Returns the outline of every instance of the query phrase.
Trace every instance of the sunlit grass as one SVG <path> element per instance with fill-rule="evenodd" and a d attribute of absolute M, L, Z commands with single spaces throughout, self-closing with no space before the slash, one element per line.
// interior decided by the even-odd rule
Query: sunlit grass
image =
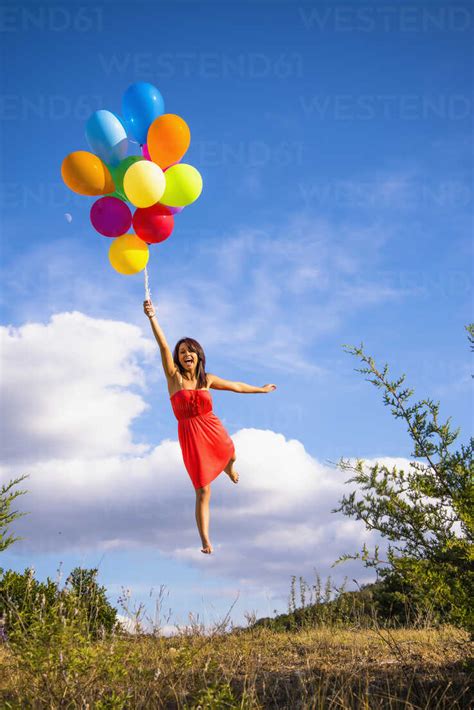
<path fill-rule="evenodd" d="M 198 624 L 174 636 L 113 634 L 110 638 L 94 642 L 72 625 L 66 625 L 46 642 L 44 636 L 30 635 L 28 643 L 17 646 L 0 645 L 0 699 L 2 708 L 262 708 L 463 708 L 469 708 L 467 659 L 469 644 L 468 633 L 454 628 L 385 630 L 380 628 L 356 629 L 327 626 L 280 632 L 259 626 L 222 632 L 222 624 L 216 624 L 215 629 L 204 633 Z"/>

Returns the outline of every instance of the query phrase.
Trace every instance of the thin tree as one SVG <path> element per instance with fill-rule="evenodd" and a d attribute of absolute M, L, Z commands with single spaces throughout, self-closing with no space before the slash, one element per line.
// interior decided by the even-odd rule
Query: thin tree
<path fill-rule="evenodd" d="M 338 463 L 339 469 L 355 474 L 346 482 L 356 484 L 357 488 L 341 499 L 339 507 L 335 511 L 362 521 L 368 530 L 378 531 L 389 543 L 385 561 L 380 559 L 378 545 L 371 552 L 364 543 L 362 551 L 342 556 L 339 561 L 358 558 L 367 566 L 377 568 L 382 577 L 403 586 L 420 600 L 428 601 L 450 619 L 472 626 L 473 620 L 469 599 L 474 598 L 473 523 L 474 439 L 452 450 L 461 429 L 451 429 L 451 416 L 444 422 L 439 419 L 439 403 L 429 398 L 410 404 L 414 390 L 404 386 L 405 374 L 393 381 L 388 377 L 388 364 L 380 371 L 373 358 L 365 354 L 362 343 L 360 347 L 344 346 L 345 350 L 360 359 L 365 366 L 355 370 L 369 376 L 365 378 L 383 392 L 383 403 L 390 408 L 394 417 L 404 422 L 413 445 L 412 459 L 406 468 L 390 467 L 378 462 L 367 467 L 361 458 L 354 463 L 342 457 Z M 474 346 L 474 323 L 467 328 L 470 342 Z"/>
<path fill-rule="evenodd" d="M 0 490 L 0 552 L 5 550 L 16 541 L 24 539 L 7 533 L 9 527 L 13 521 L 27 514 L 26 512 L 21 513 L 11 510 L 12 503 L 17 497 L 28 492 L 23 490 L 12 491 L 12 488 L 29 476 L 25 474 L 22 476 L 14 479 L 3 485 Z"/>

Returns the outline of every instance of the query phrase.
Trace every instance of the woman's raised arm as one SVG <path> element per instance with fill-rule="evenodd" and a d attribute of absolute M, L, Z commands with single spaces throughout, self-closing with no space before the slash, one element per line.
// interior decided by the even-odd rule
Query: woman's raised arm
<path fill-rule="evenodd" d="M 167 378 L 173 377 L 177 369 L 165 336 L 158 322 L 153 304 L 152 304 L 151 300 L 144 300 L 144 311 L 148 317 L 149 317 L 153 332 L 159 346 L 162 360 L 163 369 Z"/>
<path fill-rule="evenodd" d="M 272 391 L 277 388 L 275 384 L 267 384 L 262 387 L 255 386 L 240 382 L 226 380 L 213 374 L 207 373 L 209 380 L 209 387 L 218 390 L 227 390 L 240 393 L 266 393 Z"/>

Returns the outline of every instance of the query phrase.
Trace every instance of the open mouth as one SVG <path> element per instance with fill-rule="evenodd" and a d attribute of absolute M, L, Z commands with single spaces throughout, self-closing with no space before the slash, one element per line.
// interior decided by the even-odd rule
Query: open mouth
<path fill-rule="evenodd" d="M 189 357 L 185 358 L 184 362 L 187 364 L 191 364 L 193 363 L 193 359 L 192 357 Z"/>

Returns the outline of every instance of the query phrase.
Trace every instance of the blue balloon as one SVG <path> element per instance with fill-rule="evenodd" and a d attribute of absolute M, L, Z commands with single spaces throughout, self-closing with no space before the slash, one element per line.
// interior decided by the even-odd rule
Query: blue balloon
<path fill-rule="evenodd" d="M 151 124 L 156 118 L 164 113 L 164 101 L 162 96 L 158 89 L 150 83 L 144 82 L 136 82 L 128 87 L 124 94 L 122 102 L 122 113 L 126 123 L 128 132 L 142 145 L 146 144 L 148 130 Z"/>
<path fill-rule="evenodd" d="M 113 165 L 117 164 L 126 156 L 128 148 L 128 140 L 126 131 L 120 119 L 114 114 L 107 110 L 98 110 L 91 115 L 86 125 L 86 138 L 93 152 L 98 156 L 106 163 Z"/>

